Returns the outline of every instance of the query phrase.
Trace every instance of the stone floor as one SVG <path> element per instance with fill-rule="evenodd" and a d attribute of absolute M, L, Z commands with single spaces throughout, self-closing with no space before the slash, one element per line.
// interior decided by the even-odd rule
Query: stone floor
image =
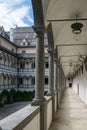
<path fill-rule="evenodd" d="M 70 88 L 71 89 L 67 89 L 64 94 L 63 99 L 62 97 L 60 108 L 57 112 L 56 114 L 56 118 L 54 122 L 52 123 L 50 129 L 48 130 L 87 130 L 87 105 L 77 96 L 79 95 L 76 95 L 74 91 Z"/>
<path fill-rule="evenodd" d="M 8 105 L 4 106 L 6 107 L 0 108 L 0 120 L 2 120 L 4 118 L 17 111 L 30 104 L 30 102 L 28 101 L 24 101 L 26 102 L 19 102 Z"/>

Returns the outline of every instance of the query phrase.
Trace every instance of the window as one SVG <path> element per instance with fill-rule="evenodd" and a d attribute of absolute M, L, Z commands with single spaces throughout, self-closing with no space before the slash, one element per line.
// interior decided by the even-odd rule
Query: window
<path fill-rule="evenodd" d="M 19 78 L 19 84 L 23 84 L 23 78 Z"/>
<path fill-rule="evenodd" d="M 45 68 L 49 68 L 49 65 L 47 61 L 45 64 Z"/>
<path fill-rule="evenodd" d="M 32 80 L 32 84 L 35 85 L 35 77 L 33 77 Z"/>
<path fill-rule="evenodd" d="M 69 83 L 69 87 L 72 87 L 72 83 Z"/>
<path fill-rule="evenodd" d="M 21 46 L 25 46 L 30 45 L 29 41 L 25 38 L 21 41 Z"/>
<path fill-rule="evenodd" d="M 25 67 L 25 62 L 20 62 L 20 69 L 24 69 Z"/>
<path fill-rule="evenodd" d="M 14 51 L 14 49 L 12 48 L 13 53 Z"/>
<path fill-rule="evenodd" d="M 32 69 L 35 69 L 35 62 L 33 62 L 32 65 Z"/>
<path fill-rule="evenodd" d="M 23 42 L 23 46 L 25 46 L 25 42 Z"/>
<path fill-rule="evenodd" d="M 46 76 L 45 81 L 45 85 L 48 85 L 48 78 Z"/>
<path fill-rule="evenodd" d="M 26 53 L 26 51 L 22 50 L 22 53 Z"/>

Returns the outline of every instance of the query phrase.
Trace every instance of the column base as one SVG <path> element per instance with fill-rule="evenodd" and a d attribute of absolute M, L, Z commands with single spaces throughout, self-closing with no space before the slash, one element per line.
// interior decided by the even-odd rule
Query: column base
<path fill-rule="evenodd" d="M 51 96 L 55 95 L 54 91 L 53 93 L 47 93 L 47 96 Z"/>
<path fill-rule="evenodd" d="M 46 99 L 44 98 L 40 99 L 38 98 L 34 98 L 32 102 L 31 103 L 32 106 L 37 106 L 41 104 L 41 103 L 46 101 Z"/>

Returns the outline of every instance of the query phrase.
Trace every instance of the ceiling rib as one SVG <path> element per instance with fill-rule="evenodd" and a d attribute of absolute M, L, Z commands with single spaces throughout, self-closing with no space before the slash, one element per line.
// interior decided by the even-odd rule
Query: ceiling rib
<path fill-rule="evenodd" d="M 78 57 L 79 55 L 63 55 L 59 56 L 60 58 L 63 57 Z M 87 56 L 87 55 L 81 55 L 82 56 Z"/>
<path fill-rule="evenodd" d="M 72 21 L 76 21 L 76 18 L 72 19 L 55 19 L 51 20 L 53 19 L 48 19 L 47 22 L 61 22 Z M 86 21 L 87 19 L 87 18 L 78 18 L 78 20 L 82 21 Z"/>
<path fill-rule="evenodd" d="M 70 61 L 64 61 L 61 62 L 65 64 L 66 63 L 70 63 Z M 79 61 L 77 61 L 71 61 L 71 62 L 75 63 Z"/>
<path fill-rule="evenodd" d="M 86 46 L 87 44 L 61 44 L 57 45 L 59 47 L 63 46 L 65 47 L 66 46 L 84 46 L 82 45 Z"/>

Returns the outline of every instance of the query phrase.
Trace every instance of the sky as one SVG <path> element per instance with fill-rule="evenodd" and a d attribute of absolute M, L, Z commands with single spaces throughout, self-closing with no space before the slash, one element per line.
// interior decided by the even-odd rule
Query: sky
<path fill-rule="evenodd" d="M 0 26 L 3 26 L 5 30 L 5 31 L 9 31 L 11 27 L 12 28 L 15 28 L 16 26 L 20 27 L 27 26 L 32 26 L 34 22 L 33 19 L 33 14 L 31 0 L 0 0 Z"/>

